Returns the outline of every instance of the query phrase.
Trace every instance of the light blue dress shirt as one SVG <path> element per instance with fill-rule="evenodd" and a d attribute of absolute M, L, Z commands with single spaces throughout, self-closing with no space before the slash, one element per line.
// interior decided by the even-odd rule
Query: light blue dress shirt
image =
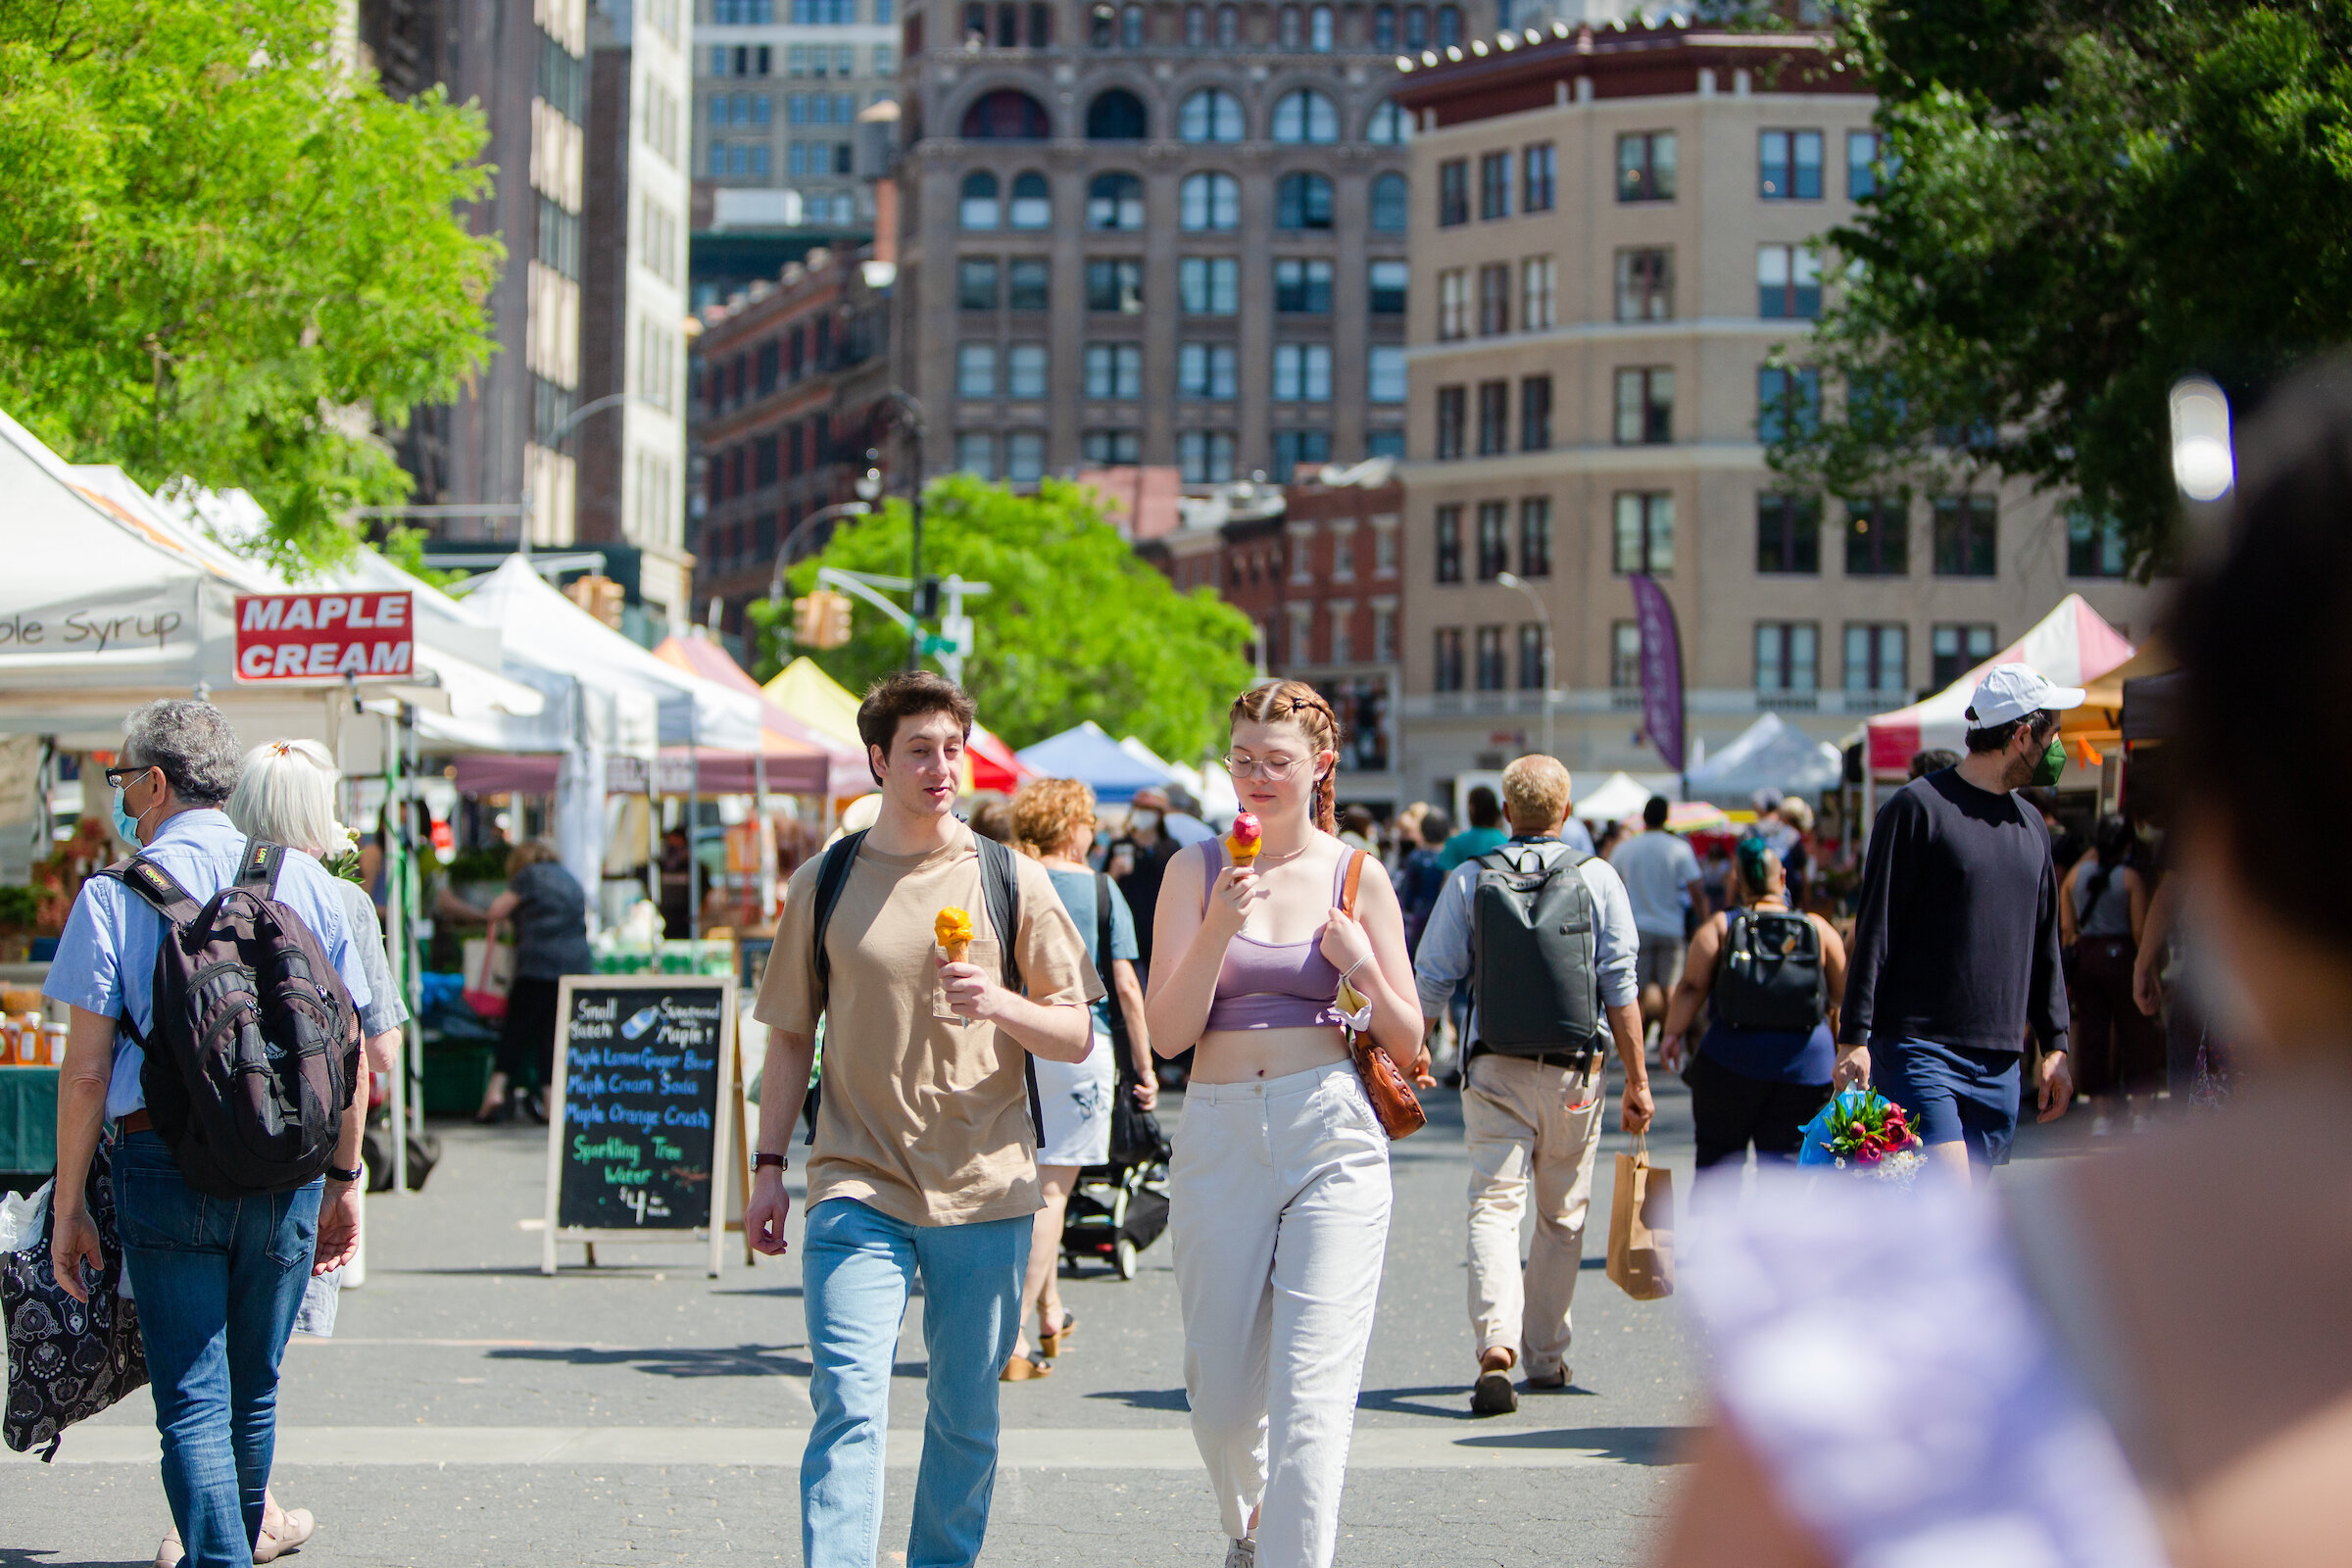
<path fill-rule="evenodd" d="M 1456 986 L 1472 971 L 1472 904 L 1480 865 L 1473 859 L 1453 868 L 1440 894 L 1414 956 L 1417 992 L 1425 1018 L 1441 1017 Z M 1637 1000 L 1636 970 L 1640 940 L 1624 883 L 1605 860 L 1587 857 L 1579 868 L 1596 908 L 1595 982 L 1599 1002 L 1608 1005 L 1628 1005 Z M 1572 846 L 1553 840 L 1514 840 L 1506 847 L 1517 859 L 1550 865 L 1562 856 L 1577 854 Z M 1477 1016 L 1473 1008 L 1467 1038 L 1477 1039 Z"/>
<path fill-rule="evenodd" d="M 153 1034 L 153 972 L 166 922 L 160 912 L 118 879 L 93 877 L 83 884 L 63 933 L 42 993 L 50 1000 L 120 1018 L 127 1012 L 142 1034 Z M 166 820 L 142 853 L 172 875 L 200 905 L 235 881 L 248 841 L 223 812 L 210 808 L 184 811 Z M 358 1008 L 366 1009 L 372 1000 L 368 975 L 330 874 L 309 855 L 291 851 L 283 858 L 276 886 L 276 900 L 299 915 L 314 933 Z M 105 1113 L 115 1119 L 145 1106 L 139 1078 L 144 1054 L 128 1032 L 118 1026 Z"/>

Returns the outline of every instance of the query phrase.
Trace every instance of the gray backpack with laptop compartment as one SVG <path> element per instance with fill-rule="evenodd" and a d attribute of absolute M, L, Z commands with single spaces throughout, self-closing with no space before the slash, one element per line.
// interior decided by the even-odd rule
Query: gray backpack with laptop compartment
<path fill-rule="evenodd" d="M 1471 910 L 1473 995 L 1477 1012 L 1477 1047 L 1501 1055 L 1527 1056 L 1583 1053 L 1594 1048 L 1601 1029 L 1596 985 L 1597 908 L 1580 868 L 1584 860 L 1568 853 L 1522 871 L 1509 858 L 1516 847 L 1506 846 L 1479 858 Z"/>

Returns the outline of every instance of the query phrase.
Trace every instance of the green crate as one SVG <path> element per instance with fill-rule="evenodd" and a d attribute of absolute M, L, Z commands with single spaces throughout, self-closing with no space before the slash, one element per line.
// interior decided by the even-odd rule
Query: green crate
<path fill-rule="evenodd" d="M 494 1066 L 495 1049 L 487 1045 L 431 1051 L 425 1054 L 423 1069 L 423 1111 L 426 1116 L 470 1116 L 478 1110 Z"/>

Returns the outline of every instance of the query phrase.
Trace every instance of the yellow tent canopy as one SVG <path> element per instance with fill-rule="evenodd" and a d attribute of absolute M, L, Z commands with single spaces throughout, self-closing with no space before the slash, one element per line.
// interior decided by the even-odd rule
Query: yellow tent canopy
<path fill-rule="evenodd" d="M 797 657 L 766 684 L 762 691 L 769 701 L 806 724 L 861 749 L 856 721 L 860 700 L 831 678 L 809 657 Z"/>

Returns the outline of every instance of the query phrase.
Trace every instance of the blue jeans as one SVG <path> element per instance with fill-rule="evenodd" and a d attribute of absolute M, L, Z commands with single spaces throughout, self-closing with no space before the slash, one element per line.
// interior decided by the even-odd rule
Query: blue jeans
<path fill-rule="evenodd" d="M 199 1193 L 185 1185 L 170 1148 L 152 1131 L 124 1137 L 112 1163 L 118 1220 L 145 1345 L 162 1446 L 162 1477 L 189 1568 L 250 1568 L 271 1465 L 279 1367 L 313 1260 L 322 1182 L 271 1196 L 223 1200 Z"/>
<path fill-rule="evenodd" d="M 999 1377 L 1016 1343 L 1020 1291 L 1033 1226 L 1031 1217 L 940 1226 L 912 1226 L 851 1199 L 823 1200 L 808 1212 L 805 1232 L 804 1282 L 814 1417 L 802 1467 L 804 1555 L 807 1568 L 873 1568 L 879 1546 L 890 1390 L 899 1332 L 917 1272 L 923 1284 L 928 1412 L 906 1558 L 907 1568 L 968 1568 L 980 1554 L 992 1498 L 999 1444 Z"/>

